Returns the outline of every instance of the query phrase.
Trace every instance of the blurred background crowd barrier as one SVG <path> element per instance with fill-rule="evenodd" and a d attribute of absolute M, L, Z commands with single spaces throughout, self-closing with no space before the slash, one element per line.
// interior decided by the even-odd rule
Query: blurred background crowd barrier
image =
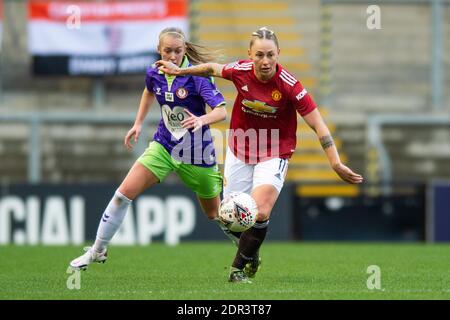
<path fill-rule="evenodd" d="M 224 1 L 202 0 L 99 1 L 48 1 L 0 0 L 0 244 L 77 244 L 93 238 L 98 220 L 112 193 L 151 138 L 160 117 L 159 106 L 153 105 L 140 141 L 132 153 L 122 146 L 124 136 L 133 123 L 143 88 L 146 67 L 158 58 L 156 50 L 158 33 L 165 27 L 178 26 L 193 42 L 224 50 L 224 62 L 246 58 L 251 32 L 262 26 L 273 29 L 279 38 L 281 50 L 280 63 L 297 77 L 313 96 L 333 135 L 343 161 L 366 178 L 363 186 L 345 185 L 330 167 L 314 133 L 299 117 L 297 150 L 290 161 L 286 185 L 278 201 L 268 238 L 275 240 L 307 240 L 450 241 L 450 25 L 450 0 L 392 0 L 388 1 L 332 0 L 273 1 L 261 0 Z M 135 204 L 120 244 L 148 244 L 154 239 L 173 244 L 185 239 L 223 239 L 222 235 L 203 217 L 193 195 L 181 185 L 177 176 L 171 175 L 164 183 L 148 191 Z M 236 91 L 230 82 L 216 78 L 217 85 L 226 98 L 230 115 Z M 220 134 L 215 137 L 219 162 L 222 168 L 226 143 Z M 212 127 L 222 134 L 229 126 L 229 119 Z"/>

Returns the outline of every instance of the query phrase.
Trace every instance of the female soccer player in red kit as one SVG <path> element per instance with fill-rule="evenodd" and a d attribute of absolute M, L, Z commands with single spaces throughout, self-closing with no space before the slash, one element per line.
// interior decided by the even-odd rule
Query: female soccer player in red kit
<path fill-rule="evenodd" d="M 159 68 L 165 73 L 178 75 L 218 76 L 233 82 L 238 92 L 234 105 L 231 119 L 229 141 L 224 170 L 224 198 L 232 192 L 243 192 L 250 193 L 256 201 L 259 212 L 254 226 L 237 236 L 238 249 L 230 271 L 229 282 L 250 282 L 248 277 L 254 277 L 260 264 L 259 249 L 265 238 L 271 212 L 284 183 L 289 159 L 295 150 L 296 145 L 297 113 L 301 115 L 305 121 L 316 133 L 332 167 L 342 180 L 353 184 L 362 183 L 363 177 L 341 163 L 338 152 L 334 144 L 328 128 L 324 122 L 312 98 L 298 80 L 278 63 L 280 50 L 277 37 L 274 32 L 265 28 L 261 28 L 252 34 L 248 52 L 249 60 L 243 60 L 224 65 L 213 63 L 207 63 L 185 68 L 181 68 L 166 61 L 158 61 Z"/>

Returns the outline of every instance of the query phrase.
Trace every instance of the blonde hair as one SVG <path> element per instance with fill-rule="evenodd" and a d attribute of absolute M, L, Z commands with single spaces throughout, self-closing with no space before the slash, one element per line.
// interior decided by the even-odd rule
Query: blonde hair
<path fill-rule="evenodd" d="M 272 40 L 275 44 L 278 50 L 279 46 L 279 45 L 277 37 L 274 32 L 275 31 L 270 30 L 266 27 L 261 27 L 256 31 L 252 33 L 252 37 L 250 43 L 250 49 L 253 45 L 255 40 L 258 39 L 265 39 Z"/>
<path fill-rule="evenodd" d="M 173 27 L 169 27 L 162 30 L 159 35 L 159 43 L 161 43 L 162 38 L 167 35 L 182 39 L 186 47 L 186 55 L 191 63 L 194 65 L 210 62 L 214 62 L 223 59 L 223 53 L 219 50 L 214 49 L 210 48 L 200 45 L 192 43 L 186 40 L 186 36 L 180 28 Z"/>

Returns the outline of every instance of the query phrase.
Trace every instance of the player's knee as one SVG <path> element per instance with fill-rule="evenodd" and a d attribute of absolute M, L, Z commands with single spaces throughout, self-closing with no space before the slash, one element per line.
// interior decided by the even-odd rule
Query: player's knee
<path fill-rule="evenodd" d="M 208 219 L 211 220 L 215 219 L 218 215 L 218 208 L 214 208 L 216 209 L 207 210 L 205 213 Z"/>
<path fill-rule="evenodd" d="M 267 211 L 259 209 L 256 221 L 265 221 L 269 219 L 270 215 L 270 211 Z"/>
<path fill-rule="evenodd" d="M 257 221 L 264 221 L 269 219 L 272 208 L 272 206 L 268 203 L 265 201 L 264 201 L 258 205 L 258 212 Z"/>

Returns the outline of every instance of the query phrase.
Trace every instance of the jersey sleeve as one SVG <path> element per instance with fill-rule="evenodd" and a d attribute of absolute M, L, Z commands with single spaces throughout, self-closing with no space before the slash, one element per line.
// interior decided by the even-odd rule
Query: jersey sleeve
<path fill-rule="evenodd" d="M 212 108 L 213 108 L 226 105 L 226 104 L 225 100 L 222 94 L 217 88 L 213 81 L 213 78 L 209 78 L 199 77 L 200 81 L 198 90 L 200 95 L 207 104 Z"/>
<path fill-rule="evenodd" d="M 305 88 L 303 87 L 299 81 L 297 81 L 294 86 L 293 91 L 292 89 L 290 99 L 296 110 L 302 117 L 308 114 L 312 111 L 317 108 L 316 104 Z"/>
<path fill-rule="evenodd" d="M 153 72 L 153 70 L 150 66 L 147 70 L 145 80 L 145 85 L 147 89 L 149 92 L 153 92 L 153 76 L 152 78 Z"/>
<path fill-rule="evenodd" d="M 222 77 L 228 80 L 232 80 L 234 71 L 235 71 L 235 67 L 239 65 L 239 61 L 234 61 L 236 62 L 232 62 L 225 65 L 222 70 Z"/>

